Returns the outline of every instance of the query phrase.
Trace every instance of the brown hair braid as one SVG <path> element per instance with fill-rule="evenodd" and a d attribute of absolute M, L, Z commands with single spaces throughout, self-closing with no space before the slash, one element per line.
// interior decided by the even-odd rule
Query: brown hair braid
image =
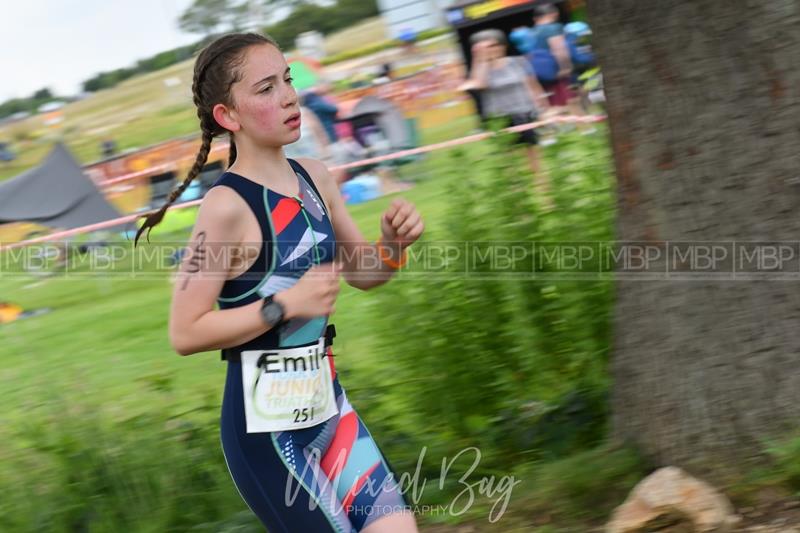
<path fill-rule="evenodd" d="M 279 49 L 277 42 L 269 36 L 252 33 L 235 33 L 222 36 L 214 41 L 200 52 L 194 66 L 192 91 L 202 134 L 202 141 L 194 163 L 181 185 L 171 192 L 167 201 L 159 210 L 146 216 L 144 223 L 137 232 L 134 242 L 135 247 L 143 232 L 148 229 L 147 240 L 151 229 L 161 222 L 168 208 L 185 190 L 202 169 L 207 160 L 213 138 L 227 132 L 214 119 L 212 110 L 217 103 L 222 103 L 228 106 L 232 106 L 230 91 L 232 85 L 241 79 L 242 75 L 239 69 L 244 59 L 244 51 L 252 45 L 270 44 Z M 229 167 L 236 159 L 236 149 L 232 132 L 230 136 L 230 146 Z"/>

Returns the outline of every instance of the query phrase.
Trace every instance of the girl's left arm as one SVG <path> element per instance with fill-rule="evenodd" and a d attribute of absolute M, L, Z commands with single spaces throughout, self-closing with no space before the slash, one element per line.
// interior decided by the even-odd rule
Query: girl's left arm
<path fill-rule="evenodd" d="M 381 217 L 381 233 L 380 244 L 367 242 L 346 208 L 341 193 L 326 166 L 319 161 L 308 159 L 297 159 L 311 175 L 324 198 L 336 236 L 337 244 L 337 257 L 342 263 L 342 275 L 349 285 L 362 290 L 367 290 L 383 284 L 390 280 L 396 271 L 397 266 L 402 265 L 405 254 L 404 250 L 419 238 L 424 230 L 424 224 L 414 205 L 403 199 L 395 199 Z"/>

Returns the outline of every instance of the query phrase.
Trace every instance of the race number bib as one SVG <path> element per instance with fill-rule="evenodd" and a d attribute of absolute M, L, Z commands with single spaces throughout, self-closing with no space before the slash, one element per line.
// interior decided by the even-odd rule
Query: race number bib
<path fill-rule="evenodd" d="M 338 411 L 329 364 L 325 350 L 325 340 L 323 336 L 316 345 L 290 349 L 241 351 L 241 363 L 247 433 L 273 432 L 300 429 L 314 426 L 336 415 Z"/>

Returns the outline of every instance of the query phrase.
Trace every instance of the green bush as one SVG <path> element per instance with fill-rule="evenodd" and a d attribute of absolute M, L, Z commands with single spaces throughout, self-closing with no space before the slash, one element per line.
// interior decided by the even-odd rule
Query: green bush
<path fill-rule="evenodd" d="M 32 410 L 30 417 L 19 422 L 14 429 L 16 450 L 5 450 L 0 488 L 5 497 L 0 502 L 0 530 L 13 532 L 32 531 L 133 531 L 152 532 L 196 530 L 198 524 L 219 525 L 246 511 L 246 521 L 255 526 L 257 522 L 233 488 L 220 448 L 216 416 L 219 410 L 212 402 L 200 409 L 200 416 L 171 417 L 153 410 L 145 414 L 122 419 L 91 411 L 84 407 L 55 401 Z M 163 388 L 164 383 L 154 378 L 153 389 Z M 207 530 L 219 531 L 225 528 L 215 527 Z"/>
<path fill-rule="evenodd" d="M 606 421 L 606 358 L 609 345 L 610 281 L 500 276 L 489 260 L 476 261 L 469 277 L 463 275 L 465 256 L 438 268 L 425 269 L 412 257 L 406 274 L 362 300 L 381 332 L 380 363 L 372 358 L 362 366 L 342 364 L 343 383 L 364 383 L 364 388 L 348 388 L 348 396 L 367 418 L 366 423 L 398 473 L 413 472 L 424 445 L 428 449 L 419 475 L 429 480 L 423 503 L 447 504 L 463 489 L 457 478 L 471 465 L 462 459 L 437 491 L 442 460 L 470 446 L 481 449 L 481 464 L 470 478 L 521 471 L 527 488 L 540 484 L 529 499 L 537 510 L 551 505 L 566 514 L 603 493 L 603 479 L 628 487 L 632 461 L 579 453 L 603 440 Z M 210 398 L 190 413 L 177 413 L 178 380 L 174 374 L 155 371 L 137 379 L 139 413 L 121 413 L 77 393 L 38 404 L 14 405 L 0 431 L 0 531 L 238 531 L 263 530 L 238 496 L 225 466 L 218 439 L 218 399 Z M 545 155 L 558 209 L 545 213 L 532 190 L 523 155 L 503 137 L 453 153 L 452 161 L 437 160 L 431 174 L 447 182 L 448 225 L 437 233 L 428 232 L 418 249 L 445 241 L 474 243 L 492 241 L 586 241 L 610 239 L 612 228 L 612 194 L 605 136 L 585 137 L 565 134 Z M 29 304 L 67 308 L 79 318 L 86 295 L 72 288 L 57 296 L 43 292 Z M 509 274 L 560 269 L 539 250 L 516 259 Z M 130 334 L 163 326 L 163 317 L 156 313 L 129 324 Z M 92 337 L 92 344 L 115 341 L 129 333 L 108 321 L 108 339 Z M 141 286 L 125 283 L 114 294 L 123 300 Z M 530 509 L 514 497 L 513 508 Z M 600 270 L 601 265 L 589 261 L 584 268 Z M 417 272 L 439 279 L 413 279 Z M 163 341 L 154 337 L 152 344 L 163 350 Z M 483 499 L 475 508 L 485 518 Z M 449 517 L 445 520 L 461 521 L 470 516 Z M 148 271 L 165 272 L 152 263 Z M 31 391 L 54 390 L 31 386 Z"/>
<path fill-rule="evenodd" d="M 621 504 L 635 485 L 648 474 L 652 467 L 631 449 L 613 448 L 605 444 L 556 461 L 525 466 L 516 475 L 528 482 L 520 486 L 518 506 L 524 507 L 530 516 L 547 516 L 561 526 L 579 523 L 585 525 L 589 521 L 605 522 L 615 507 Z M 581 531 L 587 530 L 584 526 Z"/>
<path fill-rule="evenodd" d="M 786 439 L 781 442 L 773 444 L 766 449 L 767 453 L 772 462 L 773 477 L 794 492 L 795 496 L 800 496 L 800 435 L 790 439 Z"/>
<path fill-rule="evenodd" d="M 736 506 L 754 506 L 763 505 L 766 497 L 774 501 L 782 499 L 791 500 L 800 497 L 800 435 L 795 431 L 787 435 L 770 437 L 763 440 L 763 452 L 760 456 L 751 458 L 750 462 L 740 476 L 730 480 L 726 491 Z"/>
<path fill-rule="evenodd" d="M 541 243 L 610 240 L 612 233 L 612 195 L 607 151 L 599 144 L 589 147 L 565 136 L 547 158 L 558 210 L 545 212 L 534 192 L 522 151 L 511 146 L 509 136 L 499 136 L 489 143 L 488 150 L 456 151 L 450 166 L 448 210 L 447 235 L 428 235 L 418 248 L 432 251 L 446 242 L 470 251 L 439 267 L 412 261 L 398 280 L 382 289 L 374 311 L 387 359 L 379 375 L 386 376 L 379 402 L 385 415 L 376 424 L 382 434 L 395 436 L 387 446 L 404 468 L 412 468 L 421 447 L 427 445 L 432 456 L 447 456 L 472 445 L 481 448 L 485 468 L 505 467 L 523 460 L 557 458 L 595 445 L 605 436 L 607 413 L 607 358 L 610 342 L 611 282 L 607 279 L 581 280 L 581 275 L 602 271 L 601 253 L 561 280 L 557 276 L 565 273 Z M 500 270 L 490 257 L 476 255 L 504 242 L 520 246 L 520 255 Z"/>

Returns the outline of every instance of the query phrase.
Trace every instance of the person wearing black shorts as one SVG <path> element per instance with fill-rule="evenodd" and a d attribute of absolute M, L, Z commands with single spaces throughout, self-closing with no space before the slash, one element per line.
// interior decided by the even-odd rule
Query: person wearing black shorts
<path fill-rule="evenodd" d="M 472 67 L 470 73 L 470 81 L 473 87 L 481 90 L 481 101 L 483 113 L 489 120 L 502 119 L 510 127 L 529 123 L 536 120 L 541 112 L 548 108 L 547 98 L 528 61 L 523 56 L 509 56 L 507 38 L 501 30 L 489 29 L 478 32 L 471 37 L 472 47 Z M 526 145 L 528 160 L 539 192 L 545 194 L 550 187 L 542 174 L 539 153 L 536 147 L 538 143 L 538 134 L 531 128 L 519 134 L 519 142 Z"/>

